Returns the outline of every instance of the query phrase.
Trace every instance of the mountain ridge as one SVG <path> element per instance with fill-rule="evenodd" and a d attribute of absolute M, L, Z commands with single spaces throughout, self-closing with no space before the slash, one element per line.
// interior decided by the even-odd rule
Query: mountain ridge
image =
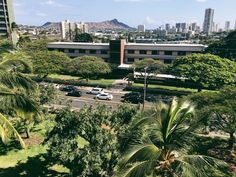
<path fill-rule="evenodd" d="M 131 27 L 128 25 L 119 21 L 116 19 L 111 19 L 113 20 L 108 20 L 100 22 L 86 22 L 84 23 L 89 25 L 88 26 L 89 30 L 131 30 L 136 28 Z M 51 27 L 59 28 L 60 26 L 60 22 L 47 22 L 40 27 L 45 28 L 53 28 Z"/>

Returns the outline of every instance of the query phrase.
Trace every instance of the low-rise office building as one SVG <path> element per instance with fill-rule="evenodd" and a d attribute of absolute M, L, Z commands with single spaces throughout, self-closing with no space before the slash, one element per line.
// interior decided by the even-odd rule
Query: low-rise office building
<path fill-rule="evenodd" d="M 200 44 L 152 44 L 132 43 L 128 43 L 124 40 L 111 40 L 110 43 L 86 43 L 54 42 L 48 44 L 48 50 L 55 50 L 59 51 L 64 52 L 69 56 L 73 58 L 75 57 L 87 55 L 100 57 L 111 63 L 115 63 L 121 65 L 130 65 L 137 60 L 141 60 L 145 58 L 152 58 L 157 59 L 164 62 L 164 63 L 169 64 L 173 62 L 178 57 L 194 53 L 201 53 L 205 50 L 205 46 Z"/>

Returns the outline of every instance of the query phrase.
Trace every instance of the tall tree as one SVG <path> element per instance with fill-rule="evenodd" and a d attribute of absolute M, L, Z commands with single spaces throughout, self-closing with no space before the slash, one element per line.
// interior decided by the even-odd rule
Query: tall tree
<path fill-rule="evenodd" d="M 141 73 L 140 74 L 142 78 L 145 77 L 145 71 L 146 69 L 147 83 L 148 83 L 150 78 L 151 78 L 152 73 L 153 74 L 157 74 L 161 73 L 166 70 L 166 66 L 163 62 L 156 60 L 155 60 L 151 58 L 147 58 L 142 60 L 136 61 L 134 62 L 132 66 L 134 68 L 135 72 Z"/>
<path fill-rule="evenodd" d="M 209 54 L 191 54 L 193 55 L 189 55 L 181 57 L 174 61 L 173 65 L 170 69 L 170 73 L 177 76 L 186 78 L 187 79 L 195 83 L 197 88 L 199 92 L 200 91 L 204 88 L 212 88 L 217 89 L 221 88 L 226 85 L 235 85 L 236 83 L 236 63 L 227 59 L 223 59 L 217 56 Z"/>
<path fill-rule="evenodd" d="M 206 48 L 206 53 L 210 53 L 216 55 L 217 55 L 223 58 L 228 58 L 233 60 L 236 61 L 236 30 L 229 33 L 228 36 L 223 39 L 219 41 L 214 42 L 208 46 L 207 50 Z"/>
<path fill-rule="evenodd" d="M 99 77 L 99 75 L 103 74 L 107 74 L 111 72 L 111 69 L 109 64 L 107 63 L 101 58 L 96 57 L 92 56 L 84 56 L 82 57 L 78 57 L 72 60 L 69 64 L 69 69 L 72 74 L 79 75 L 86 79 L 87 81 L 92 77 Z"/>
<path fill-rule="evenodd" d="M 147 116 L 144 115 L 135 121 L 133 125 L 133 130 L 142 129 L 142 134 L 140 134 L 139 138 L 132 141 L 129 149 L 123 155 L 120 161 L 119 167 L 117 170 L 117 176 L 126 177 L 140 177 L 149 176 L 154 177 L 158 176 L 169 177 L 185 176 L 198 177 L 207 176 L 206 169 L 209 168 L 213 168 L 221 165 L 220 162 L 215 159 L 208 156 L 199 155 L 191 153 L 190 148 L 193 143 L 192 139 L 194 131 L 199 123 L 200 122 L 194 122 L 194 108 L 192 104 L 188 102 L 182 103 L 184 104 L 179 103 L 174 99 L 171 105 L 169 106 L 162 104 L 158 104 L 155 109 L 151 111 L 153 113 L 148 112 Z"/>
<path fill-rule="evenodd" d="M 36 84 L 30 79 L 26 76 L 18 72 L 18 68 L 25 72 L 31 72 L 30 66 L 28 66 L 26 61 L 13 59 L 11 60 L 7 59 L 0 62 L 0 82 L 1 84 L 0 89 L 0 93 L 1 101 L 0 99 L 1 107 L 1 112 L 4 113 L 8 110 L 18 117 L 22 116 L 23 119 L 34 114 L 38 114 L 38 107 L 36 102 L 29 97 L 36 91 Z M 3 142 L 7 142 L 4 140 L 6 136 L 9 138 L 14 135 L 21 143 L 23 147 L 25 146 L 21 138 L 11 123 L 10 120 L 6 119 L 6 116 L 1 116 L 1 120 L 2 132 L 5 131 L 5 133 L 2 133 L 1 136 Z M 8 118 L 12 115 L 8 114 Z M 26 126 L 26 131 L 28 130 Z"/>
<path fill-rule="evenodd" d="M 70 61 L 70 59 L 65 53 L 56 51 L 39 51 L 32 54 L 32 60 L 34 72 L 36 75 L 37 73 L 39 77 L 44 78 L 48 76 L 50 74 L 60 73 L 61 70 L 62 72 L 63 67 L 63 63 Z"/>
<path fill-rule="evenodd" d="M 74 42 L 93 42 L 93 38 L 90 34 L 86 33 L 80 33 L 82 34 L 76 33 L 74 40 Z"/>
<path fill-rule="evenodd" d="M 209 127 L 214 127 L 214 129 L 220 130 L 226 133 L 229 135 L 228 146 L 231 150 L 232 149 L 235 142 L 234 134 L 236 133 L 236 89 L 233 87 L 228 87 L 223 89 L 218 92 L 204 92 L 191 95 L 189 97 L 192 101 L 196 103 L 198 109 L 198 113 L 197 115 L 201 118 L 205 118 L 206 125 L 211 126 Z"/>

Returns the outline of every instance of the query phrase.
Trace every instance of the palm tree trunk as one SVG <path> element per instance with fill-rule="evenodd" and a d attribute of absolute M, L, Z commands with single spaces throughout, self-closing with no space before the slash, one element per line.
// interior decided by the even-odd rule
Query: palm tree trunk
<path fill-rule="evenodd" d="M 228 141 L 228 148 L 231 149 L 233 148 L 234 143 L 235 139 L 234 136 L 234 132 L 230 132 L 229 135 L 230 133 L 230 137 Z"/>
<path fill-rule="evenodd" d="M 30 134 L 30 132 L 28 128 L 26 126 L 25 131 L 27 140 L 28 139 L 31 137 Z"/>

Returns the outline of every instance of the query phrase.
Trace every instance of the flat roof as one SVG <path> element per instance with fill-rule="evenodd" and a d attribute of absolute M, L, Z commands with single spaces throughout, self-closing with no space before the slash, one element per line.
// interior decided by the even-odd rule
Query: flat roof
<path fill-rule="evenodd" d="M 200 44 L 168 44 L 152 43 L 153 44 L 147 43 L 127 43 L 124 45 L 129 46 L 145 46 L 166 47 L 207 47 L 207 46 Z M 51 42 L 47 44 L 50 45 L 82 45 L 99 46 L 109 46 L 109 43 L 90 43 L 74 42 Z"/>
<path fill-rule="evenodd" d="M 50 45 L 88 45 L 101 46 L 102 45 L 103 46 L 107 46 L 110 44 L 108 43 L 89 43 L 75 42 L 51 42 L 47 44 Z"/>
<path fill-rule="evenodd" d="M 153 44 L 147 43 L 126 43 L 127 46 L 152 46 L 167 47 L 206 47 L 205 45 L 199 44 L 168 44 L 152 43 Z"/>

